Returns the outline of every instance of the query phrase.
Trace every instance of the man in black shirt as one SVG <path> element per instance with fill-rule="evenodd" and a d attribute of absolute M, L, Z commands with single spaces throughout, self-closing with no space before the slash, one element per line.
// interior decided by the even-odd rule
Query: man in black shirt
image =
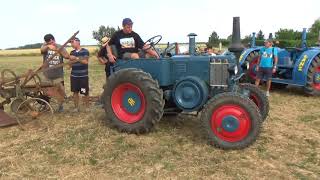
<path fill-rule="evenodd" d="M 149 45 L 144 45 L 144 43 L 140 36 L 132 30 L 133 21 L 129 18 L 125 18 L 122 23 L 123 27 L 123 29 L 119 31 L 116 32 L 111 38 L 108 44 L 111 46 L 111 45 L 115 45 L 118 52 L 119 58 L 124 59 L 136 59 L 140 58 L 144 56 L 142 50 L 146 52 L 146 57 L 152 57 L 159 58 L 159 56 L 156 52 L 156 51 L 151 48 L 149 48 Z M 113 55 L 110 47 L 107 47 L 108 54 L 108 58 L 111 63 L 113 63 L 117 57 L 115 57 L 114 53 Z"/>

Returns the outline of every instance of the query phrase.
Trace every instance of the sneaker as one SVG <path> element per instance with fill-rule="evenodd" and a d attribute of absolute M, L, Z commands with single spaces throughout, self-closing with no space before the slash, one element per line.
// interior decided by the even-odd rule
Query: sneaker
<path fill-rule="evenodd" d="M 79 108 L 75 108 L 70 111 L 73 113 L 79 113 L 80 111 L 80 109 Z"/>
<path fill-rule="evenodd" d="M 267 91 L 266 94 L 267 97 L 271 96 L 270 95 L 269 91 Z"/>
<path fill-rule="evenodd" d="M 59 105 L 57 111 L 58 113 L 62 113 L 64 110 L 64 109 L 63 105 Z"/>

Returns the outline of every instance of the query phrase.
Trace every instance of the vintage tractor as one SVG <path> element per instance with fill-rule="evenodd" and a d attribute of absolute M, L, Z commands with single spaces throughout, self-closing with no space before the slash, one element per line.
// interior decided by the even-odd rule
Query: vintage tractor
<path fill-rule="evenodd" d="M 236 40 L 228 50 L 235 52 L 227 55 L 214 56 L 202 55 L 196 55 L 195 50 L 195 34 L 189 34 L 189 55 L 168 55 L 167 51 L 160 53 L 162 58 L 158 59 L 118 60 L 113 69 L 113 73 L 109 78 L 103 94 L 107 118 L 115 128 L 122 132 L 133 133 L 139 134 L 148 132 L 153 129 L 154 125 L 160 121 L 164 113 L 174 111 L 179 112 L 183 111 L 188 112 L 201 112 L 200 120 L 202 125 L 202 131 L 212 145 L 225 149 L 239 149 L 244 148 L 253 143 L 259 134 L 262 123 L 269 111 L 269 103 L 263 92 L 249 84 L 239 84 L 238 82 L 243 74 L 239 74 L 236 62 L 236 55 L 241 53 L 243 49 L 237 42 L 240 42 L 240 24 L 239 19 L 237 16 L 234 20 L 234 36 Z M 159 35 L 150 39 L 146 42 L 153 48 L 161 40 L 161 36 Z"/>
<path fill-rule="evenodd" d="M 272 79 L 273 87 L 283 88 L 289 85 L 298 86 L 303 87 L 304 91 L 309 95 L 320 95 L 320 47 L 307 47 L 306 38 L 306 28 L 303 29 L 301 47 L 298 48 L 294 47 L 289 47 L 282 49 L 278 47 L 278 61 L 277 70 Z M 239 59 L 240 63 L 241 64 L 249 62 L 251 67 L 245 77 L 246 81 L 253 82 L 256 78 L 256 69 L 258 57 L 259 50 L 263 47 L 259 46 L 255 46 L 255 34 L 253 34 L 253 38 L 251 43 L 251 47 L 243 51 Z"/>

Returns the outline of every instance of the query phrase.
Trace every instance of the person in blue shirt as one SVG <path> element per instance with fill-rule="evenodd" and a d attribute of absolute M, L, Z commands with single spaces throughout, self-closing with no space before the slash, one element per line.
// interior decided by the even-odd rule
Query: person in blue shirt
<path fill-rule="evenodd" d="M 257 69 L 257 78 L 254 85 L 259 86 L 260 82 L 261 79 L 265 79 L 267 82 L 267 87 L 266 96 L 268 96 L 270 95 L 269 91 L 271 86 L 271 82 L 272 74 L 276 72 L 276 68 L 278 60 L 278 52 L 277 48 L 272 47 L 273 41 L 272 43 L 272 39 L 268 39 L 264 41 L 264 47 L 260 49 L 258 61 Z"/>
<path fill-rule="evenodd" d="M 79 93 L 84 95 L 84 103 L 86 107 L 86 111 L 88 110 L 89 102 L 89 86 L 88 69 L 89 55 L 89 51 L 86 49 L 81 47 L 79 38 L 74 38 L 71 42 L 71 46 L 75 50 L 71 51 L 70 55 L 77 57 L 76 62 L 73 62 L 72 67 L 70 79 L 71 88 L 71 92 L 73 92 L 73 98 L 75 107 L 74 112 L 80 112 L 79 103 Z"/>

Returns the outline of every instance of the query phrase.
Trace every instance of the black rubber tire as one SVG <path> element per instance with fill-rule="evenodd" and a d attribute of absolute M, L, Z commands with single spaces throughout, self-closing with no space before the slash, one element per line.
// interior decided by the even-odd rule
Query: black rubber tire
<path fill-rule="evenodd" d="M 111 124 L 120 131 L 123 132 L 140 134 L 149 132 L 154 126 L 158 122 L 159 122 L 163 115 L 165 102 L 163 98 L 163 92 L 159 87 L 158 82 L 153 79 L 150 74 L 138 69 L 132 68 L 123 69 L 116 72 L 110 76 L 103 95 L 104 99 L 104 106 L 106 114 Z M 146 109 L 144 114 L 142 118 L 136 122 L 131 124 L 124 122 L 117 118 L 112 108 L 111 103 L 111 98 L 114 88 L 124 83 L 131 83 L 137 86 L 141 90 L 145 97 L 146 103 Z"/>
<path fill-rule="evenodd" d="M 242 83 L 244 84 L 240 84 L 240 88 L 251 91 L 250 92 L 249 97 L 250 101 L 251 100 L 256 104 L 259 110 L 263 121 L 267 118 L 270 109 L 269 102 L 269 101 L 265 93 L 260 89 L 254 85 L 252 84 L 246 83 Z M 252 98 L 252 96 L 255 96 L 259 102 L 259 103 L 254 101 Z"/>
<path fill-rule="evenodd" d="M 249 54 L 246 58 L 245 61 L 246 62 L 252 63 L 250 62 L 259 56 L 259 52 L 258 51 L 254 51 L 250 53 Z M 251 66 L 250 68 L 249 66 L 250 70 L 249 69 L 243 78 L 243 81 L 242 82 L 254 83 L 255 81 L 255 79 L 252 79 L 249 75 L 249 71 L 251 70 Z"/>
<path fill-rule="evenodd" d="M 204 135 L 208 140 L 209 144 L 222 149 L 242 149 L 247 147 L 255 142 L 260 133 L 262 124 L 262 119 L 258 109 L 256 105 L 252 101 L 245 97 L 232 93 L 224 93 L 217 95 L 208 101 L 204 108 L 201 112 L 201 123 L 203 130 Z M 250 131 L 246 137 L 242 141 L 232 142 L 225 141 L 221 139 L 212 131 L 211 126 L 211 117 L 214 110 L 225 104 L 233 104 L 237 105 L 241 107 L 247 111 L 250 117 L 251 121 L 251 126 Z"/>
<path fill-rule="evenodd" d="M 315 68 L 320 66 L 320 54 L 314 58 L 308 69 L 307 80 L 306 86 L 304 88 L 305 93 L 306 93 L 311 96 L 318 96 L 320 95 L 320 91 L 316 89 L 315 90 L 313 86 L 312 86 L 314 78 L 314 76 Z"/>

